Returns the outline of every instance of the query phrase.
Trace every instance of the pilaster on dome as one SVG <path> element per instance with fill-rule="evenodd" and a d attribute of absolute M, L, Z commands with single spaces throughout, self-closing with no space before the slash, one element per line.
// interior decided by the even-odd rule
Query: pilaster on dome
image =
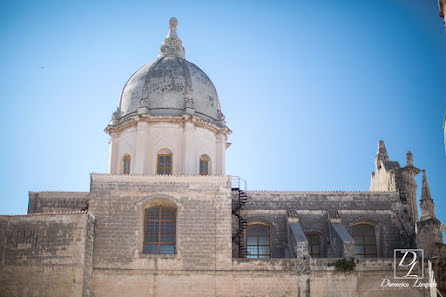
<path fill-rule="evenodd" d="M 173 16 L 169 21 L 169 31 L 167 37 L 163 41 L 161 46 L 159 50 L 159 57 L 176 57 L 180 58 L 185 59 L 185 50 L 183 46 L 182 47 L 182 42 L 179 38 L 176 32 L 176 28 L 179 21 Z"/>

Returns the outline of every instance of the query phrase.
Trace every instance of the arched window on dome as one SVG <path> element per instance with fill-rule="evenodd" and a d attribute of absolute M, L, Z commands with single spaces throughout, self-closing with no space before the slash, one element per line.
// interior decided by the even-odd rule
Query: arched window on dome
<path fill-rule="evenodd" d="M 173 161 L 172 157 L 172 153 L 171 151 L 167 149 L 163 149 L 158 153 L 157 162 L 157 174 L 162 175 L 171 175 L 172 173 L 172 165 Z"/>
<path fill-rule="evenodd" d="M 200 157 L 199 164 L 199 174 L 202 175 L 209 175 L 210 167 L 210 159 L 207 155 L 203 155 Z"/>
<path fill-rule="evenodd" d="M 122 173 L 126 175 L 130 174 L 131 159 L 130 155 L 126 154 L 125 154 L 122 159 L 122 163 L 123 165 L 122 169 Z"/>
<path fill-rule="evenodd" d="M 144 233 L 143 254 L 175 254 L 176 236 L 176 209 L 171 207 L 161 206 L 157 206 L 146 209 L 144 212 Z"/>
<path fill-rule="evenodd" d="M 377 258 L 377 249 L 375 227 L 374 225 L 363 223 L 353 225 L 351 234 L 355 242 L 355 256 L 358 258 Z"/>
<path fill-rule="evenodd" d="M 253 223 L 248 225 L 246 232 L 247 252 L 247 258 L 271 258 L 271 230 L 270 226 L 262 223 Z"/>

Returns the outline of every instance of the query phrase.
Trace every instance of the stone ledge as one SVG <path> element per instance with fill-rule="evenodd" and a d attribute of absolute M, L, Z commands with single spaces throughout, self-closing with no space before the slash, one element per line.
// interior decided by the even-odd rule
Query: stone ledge
<path fill-rule="evenodd" d="M 21 217 L 26 217 L 45 216 L 66 215 L 69 214 L 69 215 L 74 214 L 87 214 L 92 215 L 87 212 L 89 211 L 66 211 L 64 212 L 55 212 L 37 213 L 28 214 L 16 215 L 0 215 L 0 218 L 4 218 Z"/>
<path fill-rule="evenodd" d="M 258 193 L 262 194 L 267 193 L 271 193 L 278 194 L 276 193 L 293 194 L 339 194 L 372 194 L 384 194 L 395 195 L 399 193 L 397 192 L 381 191 L 358 191 L 338 190 L 316 191 L 294 190 L 249 190 L 246 192 L 255 194 Z"/>
<path fill-rule="evenodd" d="M 97 182 L 141 182 L 145 183 L 168 182 L 176 182 L 183 183 L 187 182 L 204 183 L 223 182 L 230 183 L 232 177 L 228 175 L 210 175 L 206 176 L 198 175 L 124 175 L 112 174 L 90 173 L 92 183 Z"/>

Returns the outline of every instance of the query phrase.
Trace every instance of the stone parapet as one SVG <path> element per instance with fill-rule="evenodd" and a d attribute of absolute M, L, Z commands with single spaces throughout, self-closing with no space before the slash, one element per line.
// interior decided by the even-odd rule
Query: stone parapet
<path fill-rule="evenodd" d="M 29 192 L 28 214 L 39 213 L 52 212 L 75 211 L 79 211 L 88 209 L 89 192 L 59 192 L 55 191 L 53 192 Z"/>
<path fill-rule="evenodd" d="M 89 297 L 91 290 L 91 281 L 93 270 L 92 265 L 94 230 L 94 217 L 88 213 L 81 213 L 12 216 L 0 216 L 0 261 L 1 265 L 0 274 L 0 296 L 16 296 L 26 290 L 30 296 L 44 296 L 53 297 L 60 296 Z"/>

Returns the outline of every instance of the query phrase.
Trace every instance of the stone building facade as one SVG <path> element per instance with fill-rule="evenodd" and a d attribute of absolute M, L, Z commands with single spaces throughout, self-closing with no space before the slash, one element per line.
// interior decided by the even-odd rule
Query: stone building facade
<path fill-rule="evenodd" d="M 246 190 L 242 179 L 225 175 L 225 151 L 230 130 L 226 125 L 216 90 L 208 76 L 195 65 L 185 60 L 185 51 L 176 32 L 177 21 L 173 17 L 169 23 L 170 30 L 160 49 L 158 58 L 140 69 L 128 81 L 122 93 L 119 106 L 106 130 L 111 136 L 109 174 L 91 174 L 90 192 L 29 192 L 28 215 L 0 216 L 0 297 L 13 296 L 102 296 L 137 297 L 160 296 L 391 296 L 433 296 L 429 289 L 417 287 L 391 287 L 382 285 L 387 280 L 394 283 L 394 250 L 398 248 L 423 248 L 427 265 L 418 264 L 416 271 L 427 268 L 421 282 L 428 283 L 431 276 L 438 280 L 438 289 L 444 290 L 446 283 L 442 279 L 446 264 L 446 247 L 442 242 L 440 227 L 423 170 L 421 215 L 418 219 L 415 176 L 421 171 L 414 166 L 412 154 L 407 152 L 405 166 L 389 160 L 384 143 L 379 141 L 369 192 L 286 192 Z"/>
<path fill-rule="evenodd" d="M 443 20 L 445 25 L 446 28 L 446 17 L 445 13 L 446 9 L 446 1 L 444 0 L 438 0 L 439 12 L 439 16 L 444 19 Z"/>

